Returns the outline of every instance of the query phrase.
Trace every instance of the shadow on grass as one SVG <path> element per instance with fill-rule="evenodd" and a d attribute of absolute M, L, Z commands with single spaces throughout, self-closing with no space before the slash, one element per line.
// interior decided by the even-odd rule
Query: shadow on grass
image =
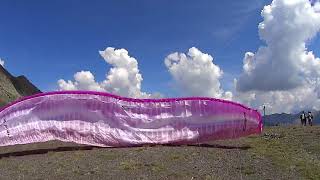
<path fill-rule="evenodd" d="M 59 152 L 76 151 L 87 150 L 91 150 L 99 147 L 91 146 L 71 146 L 67 147 L 62 147 L 52 148 L 40 149 L 28 150 L 15 152 L 11 152 L 0 154 L 0 159 L 1 159 L 5 157 L 20 156 L 33 155 L 42 154 L 46 154 L 50 152 Z"/>
<path fill-rule="evenodd" d="M 188 145 L 191 146 L 197 146 L 211 148 L 227 149 L 234 149 L 243 150 L 247 150 L 251 148 L 251 146 L 229 146 L 225 145 L 213 144 L 202 144 L 198 145 L 194 144 L 195 145 Z"/>
<path fill-rule="evenodd" d="M 243 150 L 247 150 L 251 148 L 251 146 L 234 146 L 214 144 L 197 144 L 181 145 L 172 145 L 168 144 L 170 145 L 164 145 L 166 146 L 175 147 L 179 146 L 200 147 L 211 148 L 226 149 L 234 149 Z"/>
<path fill-rule="evenodd" d="M 42 149 L 38 149 L 28 150 L 13 152 L 4 153 L 0 154 L 0 159 L 7 157 L 11 157 L 24 156 L 31 155 L 46 154 L 50 152 L 61 152 L 76 151 L 91 150 L 100 148 L 104 148 L 103 147 L 91 146 L 69 146 L 65 147 L 49 148 Z M 152 144 L 148 145 L 134 145 L 126 147 L 110 147 L 106 149 L 115 149 L 144 147 L 153 147 L 157 146 L 174 147 L 193 147 L 210 148 L 227 149 L 231 149 L 246 150 L 252 148 L 249 146 L 231 146 L 215 144 L 195 144 L 179 145 L 169 144 L 157 145 Z"/>

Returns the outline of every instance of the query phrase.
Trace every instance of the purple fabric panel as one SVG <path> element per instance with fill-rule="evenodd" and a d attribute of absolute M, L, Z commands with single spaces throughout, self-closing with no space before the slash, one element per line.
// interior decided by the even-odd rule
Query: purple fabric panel
<path fill-rule="evenodd" d="M 98 146 L 111 147 L 127 146 L 143 144 L 169 144 L 195 143 L 211 140 L 234 138 L 262 132 L 262 127 L 261 115 L 255 110 L 246 107 L 240 104 L 228 101 L 211 98 L 203 98 L 199 97 L 185 98 L 157 99 L 137 99 L 125 98 L 105 93 L 85 91 L 60 91 L 40 94 L 19 100 L 7 106 L 0 111 L 0 146 L 38 142 L 53 140 L 69 141 L 78 143 Z"/>

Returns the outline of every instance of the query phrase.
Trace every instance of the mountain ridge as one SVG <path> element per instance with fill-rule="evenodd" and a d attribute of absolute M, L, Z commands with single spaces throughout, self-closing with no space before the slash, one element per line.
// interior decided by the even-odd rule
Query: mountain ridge
<path fill-rule="evenodd" d="M 300 124 L 300 115 L 302 112 L 302 111 L 300 112 L 295 114 L 281 113 L 272 114 L 263 116 L 263 122 L 265 126 L 272 126 L 285 125 L 296 124 Z M 314 124 L 320 124 L 320 111 L 311 111 L 313 115 L 314 118 L 313 121 Z M 306 113 L 309 111 L 305 111 Z"/>
<path fill-rule="evenodd" d="M 5 105 L 21 97 L 26 96 L 32 95 L 34 94 L 41 93 L 41 91 L 34 85 L 23 75 L 22 75 L 15 77 L 2 66 L 0 64 L 0 107 Z"/>

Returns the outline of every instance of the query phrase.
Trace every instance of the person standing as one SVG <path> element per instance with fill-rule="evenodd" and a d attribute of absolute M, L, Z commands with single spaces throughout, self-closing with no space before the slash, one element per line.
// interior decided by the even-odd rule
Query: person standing
<path fill-rule="evenodd" d="M 303 111 L 301 115 L 300 114 L 301 125 L 304 126 L 302 125 L 306 126 L 306 115 L 304 111 Z"/>
<path fill-rule="evenodd" d="M 309 110 L 307 118 L 308 119 L 308 123 L 311 127 L 312 126 L 313 116 L 311 112 Z"/>

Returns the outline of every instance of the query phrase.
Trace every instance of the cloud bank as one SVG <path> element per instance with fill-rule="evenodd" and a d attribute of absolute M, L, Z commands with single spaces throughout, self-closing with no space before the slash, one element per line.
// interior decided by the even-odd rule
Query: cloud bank
<path fill-rule="evenodd" d="M 306 44 L 317 35 L 320 29 L 320 15 L 317 2 L 313 7 L 309 0 L 274 0 L 271 5 L 265 6 L 261 14 L 264 20 L 258 25 L 260 38 L 266 43 L 266 46 L 261 46 L 256 53 L 248 52 L 245 54 L 243 62 L 243 72 L 236 81 L 237 99 L 250 105 L 256 107 L 261 107 L 264 103 L 268 106 L 271 112 L 289 112 L 305 108 L 315 108 L 319 109 L 319 100 L 317 100 L 318 94 L 317 90 L 319 86 L 320 74 L 320 59 L 315 56 L 312 51 L 308 51 Z"/>
<path fill-rule="evenodd" d="M 179 90 L 183 95 L 194 96 L 203 96 L 221 98 L 228 99 L 232 99 L 232 92 L 224 92 L 221 88 L 220 79 L 223 75 L 223 71 L 218 66 L 213 63 L 213 58 L 211 55 L 203 53 L 198 49 L 193 47 L 188 50 L 187 54 L 181 53 L 176 52 L 169 55 L 165 58 L 165 64 L 169 72 L 172 76 Z"/>
<path fill-rule="evenodd" d="M 74 76 L 75 81 L 68 80 L 68 81 L 61 79 L 57 82 L 60 90 L 83 90 L 104 91 L 127 97 L 141 98 L 156 97 L 161 96 L 157 93 L 153 94 L 149 94 L 141 91 L 142 76 L 139 72 L 138 64 L 137 60 L 129 55 L 127 50 L 123 49 L 116 49 L 112 47 L 108 47 L 103 51 L 99 51 L 100 54 L 106 62 L 113 66 L 110 70 L 106 75 L 106 79 L 102 82 L 96 82 L 93 74 L 89 71 L 83 71 L 77 72 Z"/>
<path fill-rule="evenodd" d="M 256 53 L 250 52 L 245 53 L 243 60 L 243 71 L 238 78 L 234 80 L 235 88 L 232 93 L 222 89 L 220 81 L 223 75 L 223 72 L 218 65 L 214 64 L 212 56 L 202 52 L 198 49 L 194 47 L 190 48 L 187 53 L 183 53 L 175 52 L 167 56 L 164 61 L 167 68 L 180 93 L 185 96 L 203 96 L 220 98 L 234 100 L 255 108 L 262 109 L 264 104 L 267 108 L 268 113 L 285 112 L 295 112 L 305 109 L 320 109 L 320 59 L 313 54 L 313 52 L 307 49 L 308 43 L 317 35 L 320 30 L 320 5 L 319 1 L 298 0 L 274 0 L 271 4 L 264 7 L 261 13 L 263 20 L 258 26 L 260 38 L 266 43 L 259 47 Z M 89 71 L 83 71 L 77 72 L 74 76 L 74 81 L 59 80 L 58 84 L 61 90 L 88 90 L 105 91 L 124 96 L 140 98 L 146 98 L 156 96 L 142 91 L 141 86 L 143 79 L 138 67 L 138 62 L 135 58 L 130 57 L 127 50 L 109 47 L 103 51 L 99 51 L 101 55 L 108 64 L 113 66 L 106 75 L 106 79 L 102 82 L 96 82 L 93 74 Z"/>

